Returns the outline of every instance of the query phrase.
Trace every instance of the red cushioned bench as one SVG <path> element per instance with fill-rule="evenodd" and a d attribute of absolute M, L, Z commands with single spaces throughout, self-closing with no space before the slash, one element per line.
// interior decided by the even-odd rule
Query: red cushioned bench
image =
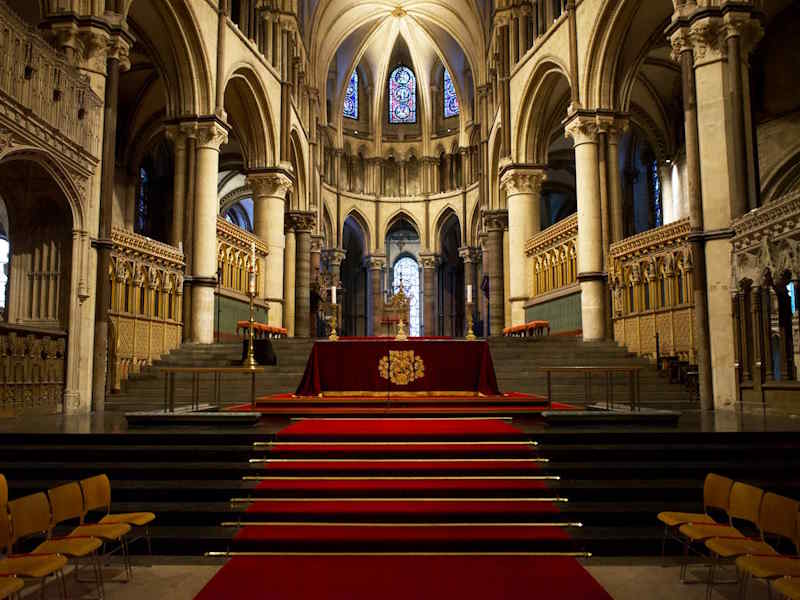
<path fill-rule="evenodd" d="M 550 335 L 550 326 L 549 321 L 538 320 L 503 329 L 503 335 L 507 337 L 538 337 L 546 335 Z"/>
<path fill-rule="evenodd" d="M 287 329 L 256 322 L 253 324 L 254 336 L 260 338 L 283 338 L 287 337 Z M 250 321 L 238 321 L 237 324 L 236 333 L 239 334 L 242 330 L 247 331 L 250 326 Z"/>

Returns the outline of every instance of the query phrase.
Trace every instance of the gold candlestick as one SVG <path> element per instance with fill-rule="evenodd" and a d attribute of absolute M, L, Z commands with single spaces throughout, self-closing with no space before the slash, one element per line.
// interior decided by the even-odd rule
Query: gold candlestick
<path fill-rule="evenodd" d="M 339 338 L 337 334 L 336 327 L 337 322 L 336 313 L 332 313 L 330 320 L 331 328 L 331 332 L 328 339 L 331 341 L 337 341 Z M 337 305 L 333 304 L 334 308 Z"/>
<path fill-rule="evenodd" d="M 473 341 L 477 339 L 473 331 L 473 318 L 472 313 L 473 307 L 473 303 L 469 302 L 467 305 L 467 320 L 468 328 L 466 336 L 466 340 Z"/>
<path fill-rule="evenodd" d="M 408 337 L 405 330 L 404 323 L 403 319 L 400 319 L 397 329 L 397 333 L 395 339 L 395 340 L 400 341 L 407 341 Z"/>
<path fill-rule="evenodd" d="M 248 295 L 249 295 L 249 307 L 250 311 L 249 324 L 248 347 L 248 351 L 246 359 L 243 362 L 243 366 L 250 368 L 254 368 L 258 366 L 257 362 L 254 355 L 254 329 L 255 319 L 254 300 L 255 294 L 251 285 Z"/>

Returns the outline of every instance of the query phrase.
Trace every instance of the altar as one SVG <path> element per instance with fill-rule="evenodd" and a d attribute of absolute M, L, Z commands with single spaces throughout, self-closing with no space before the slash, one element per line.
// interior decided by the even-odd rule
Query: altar
<path fill-rule="evenodd" d="M 400 341 L 389 338 L 363 338 L 358 340 L 318 341 L 314 344 L 301 382 L 296 392 L 296 396 L 355 396 L 388 395 L 496 396 L 500 394 L 488 342 L 418 338 Z"/>

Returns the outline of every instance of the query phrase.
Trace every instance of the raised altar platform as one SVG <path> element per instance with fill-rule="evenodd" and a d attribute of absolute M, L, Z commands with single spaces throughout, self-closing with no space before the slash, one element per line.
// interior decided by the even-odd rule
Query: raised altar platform
<path fill-rule="evenodd" d="M 316 341 L 313 347 L 301 382 L 296 391 L 297 396 L 330 396 L 405 395 L 496 396 L 500 395 L 489 347 L 485 341 L 467 341 L 447 339 L 410 339 L 406 341 L 397 341 L 390 338 L 363 338 L 359 339 L 332 341 Z"/>

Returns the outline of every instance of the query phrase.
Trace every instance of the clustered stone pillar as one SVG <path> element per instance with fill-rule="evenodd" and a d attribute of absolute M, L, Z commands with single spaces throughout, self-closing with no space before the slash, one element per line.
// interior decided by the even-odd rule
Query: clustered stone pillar
<path fill-rule="evenodd" d="M 323 235 L 315 234 L 311 236 L 310 263 L 310 285 L 319 281 L 319 277 L 321 270 L 321 253 L 323 241 Z M 310 337 L 316 337 L 319 331 L 317 314 L 319 307 L 318 303 L 309 306 L 310 312 Z"/>
<path fill-rule="evenodd" d="M 511 326 L 525 324 L 525 304 L 528 299 L 533 276 L 531 261 L 525 256 L 525 244 L 535 234 L 541 230 L 541 188 L 546 176 L 543 168 L 527 165 L 510 165 L 501 175 L 501 184 L 506 191 L 508 214 L 510 266 L 509 266 L 511 317 Z"/>
<path fill-rule="evenodd" d="M 191 340 L 196 343 L 209 344 L 214 343 L 214 288 L 217 282 L 217 263 L 216 242 L 216 228 L 218 209 L 218 197 L 217 190 L 220 146 L 228 140 L 228 130 L 222 123 L 215 119 L 199 123 L 197 133 L 197 178 L 194 213 L 193 240 L 204 240 L 194 246 L 193 253 L 191 327 Z"/>
<path fill-rule="evenodd" d="M 429 336 L 436 335 L 437 328 L 436 327 L 434 306 L 435 294 L 435 274 L 439 257 L 434 253 L 426 252 L 419 255 L 423 270 L 423 324 L 425 335 Z"/>
<path fill-rule="evenodd" d="M 310 321 L 310 287 L 311 265 L 311 233 L 314 227 L 316 215 L 312 212 L 296 211 L 288 214 L 293 224 L 295 235 L 296 252 L 295 267 L 295 320 L 294 333 L 295 337 L 307 338 L 311 336 Z"/>
<path fill-rule="evenodd" d="M 484 213 L 485 228 L 488 234 L 487 247 L 489 262 L 489 332 L 490 336 L 502 336 L 505 325 L 504 289 L 504 264 L 503 260 L 504 250 L 504 233 L 508 225 L 508 212 L 504 210 L 491 210 Z"/>
<path fill-rule="evenodd" d="M 273 169 L 248 174 L 248 184 L 253 188 L 254 212 L 254 234 L 268 245 L 269 251 L 265 276 L 266 281 L 265 290 L 266 300 L 269 306 L 269 324 L 273 326 L 282 326 L 284 319 L 283 309 L 284 295 L 284 259 L 285 247 L 284 222 L 285 198 L 287 192 L 292 186 L 292 180 L 286 172 L 280 169 Z"/>
<path fill-rule="evenodd" d="M 580 184 L 577 191 L 578 219 L 578 278 L 581 288 L 581 308 L 583 337 L 584 341 L 595 341 L 604 339 L 606 326 L 605 315 L 607 301 L 605 290 L 605 275 L 603 261 L 602 226 L 598 145 L 598 128 L 595 115 L 576 113 L 571 118 L 566 127 L 566 134 L 574 140 L 576 167 L 576 179 Z"/>
<path fill-rule="evenodd" d="M 462 259 L 464 263 L 464 282 L 465 288 L 464 292 L 465 310 L 465 316 L 470 310 L 467 293 L 467 286 L 472 285 L 472 305 L 471 310 L 473 322 L 473 328 L 477 317 L 476 307 L 478 306 L 479 297 L 478 288 L 476 284 L 476 262 L 479 260 L 478 249 L 466 246 L 459 249 L 459 255 Z M 466 322 L 464 325 L 466 335 L 467 327 Z"/>
<path fill-rule="evenodd" d="M 751 18 L 748 6 L 727 13 L 707 12 L 700 15 L 677 15 L 668 31 L 673 48 L 673 58 L 681 64 L 683 87 L 687 157 L 687 181 L 692 231 L 690 238 L 695 266 L 695 309 L 697 325 L 697 345 L 701 403 L 704 410 L 733 405 L 737 395 L 735 371 L 736 352 L 731 295 L 732 264 L 730 238 L 734 235 L 729 225 L 750 206 L 748 176 L 750 172 L 752 151 L 742 130 L 744 83 L 749 52 L 762 33 L 758 20 Z"/>
<path fill-rule="evenodd" d="M 383 299 L 381 287 L 382 274 L 386 264 L 386 256 L 375 254 L 367 258 L 367 267 L 369 271 L 371 294 L 372 311 L 371 328 L 371 335 L 377 336 L 380 335 Z"/>
<path fill-rule="evenodd" d="M 284 261 L 283 294 L 284 303 L 283 326 L 286 328 L 288 337 L 294 337 L 295 333 L 296 295 L 295 296 L 296 282 L 296 258 L 297 254 L 296 237 L 293 221 L 289 217 L 285 223 L 285 234 Z"/>
<path fill-rule="evenodd" d="M 332 279 L 332 284 L 338 287 L 337 296 L 337 330 L 342 331 L 343 308 L 346 290 L 342 289 L 341 269 L 343 261 L 346 257 L 346 251 L 341 248 L 331 248 L 326 250 L 326 257 L 328 266 Z"/>

